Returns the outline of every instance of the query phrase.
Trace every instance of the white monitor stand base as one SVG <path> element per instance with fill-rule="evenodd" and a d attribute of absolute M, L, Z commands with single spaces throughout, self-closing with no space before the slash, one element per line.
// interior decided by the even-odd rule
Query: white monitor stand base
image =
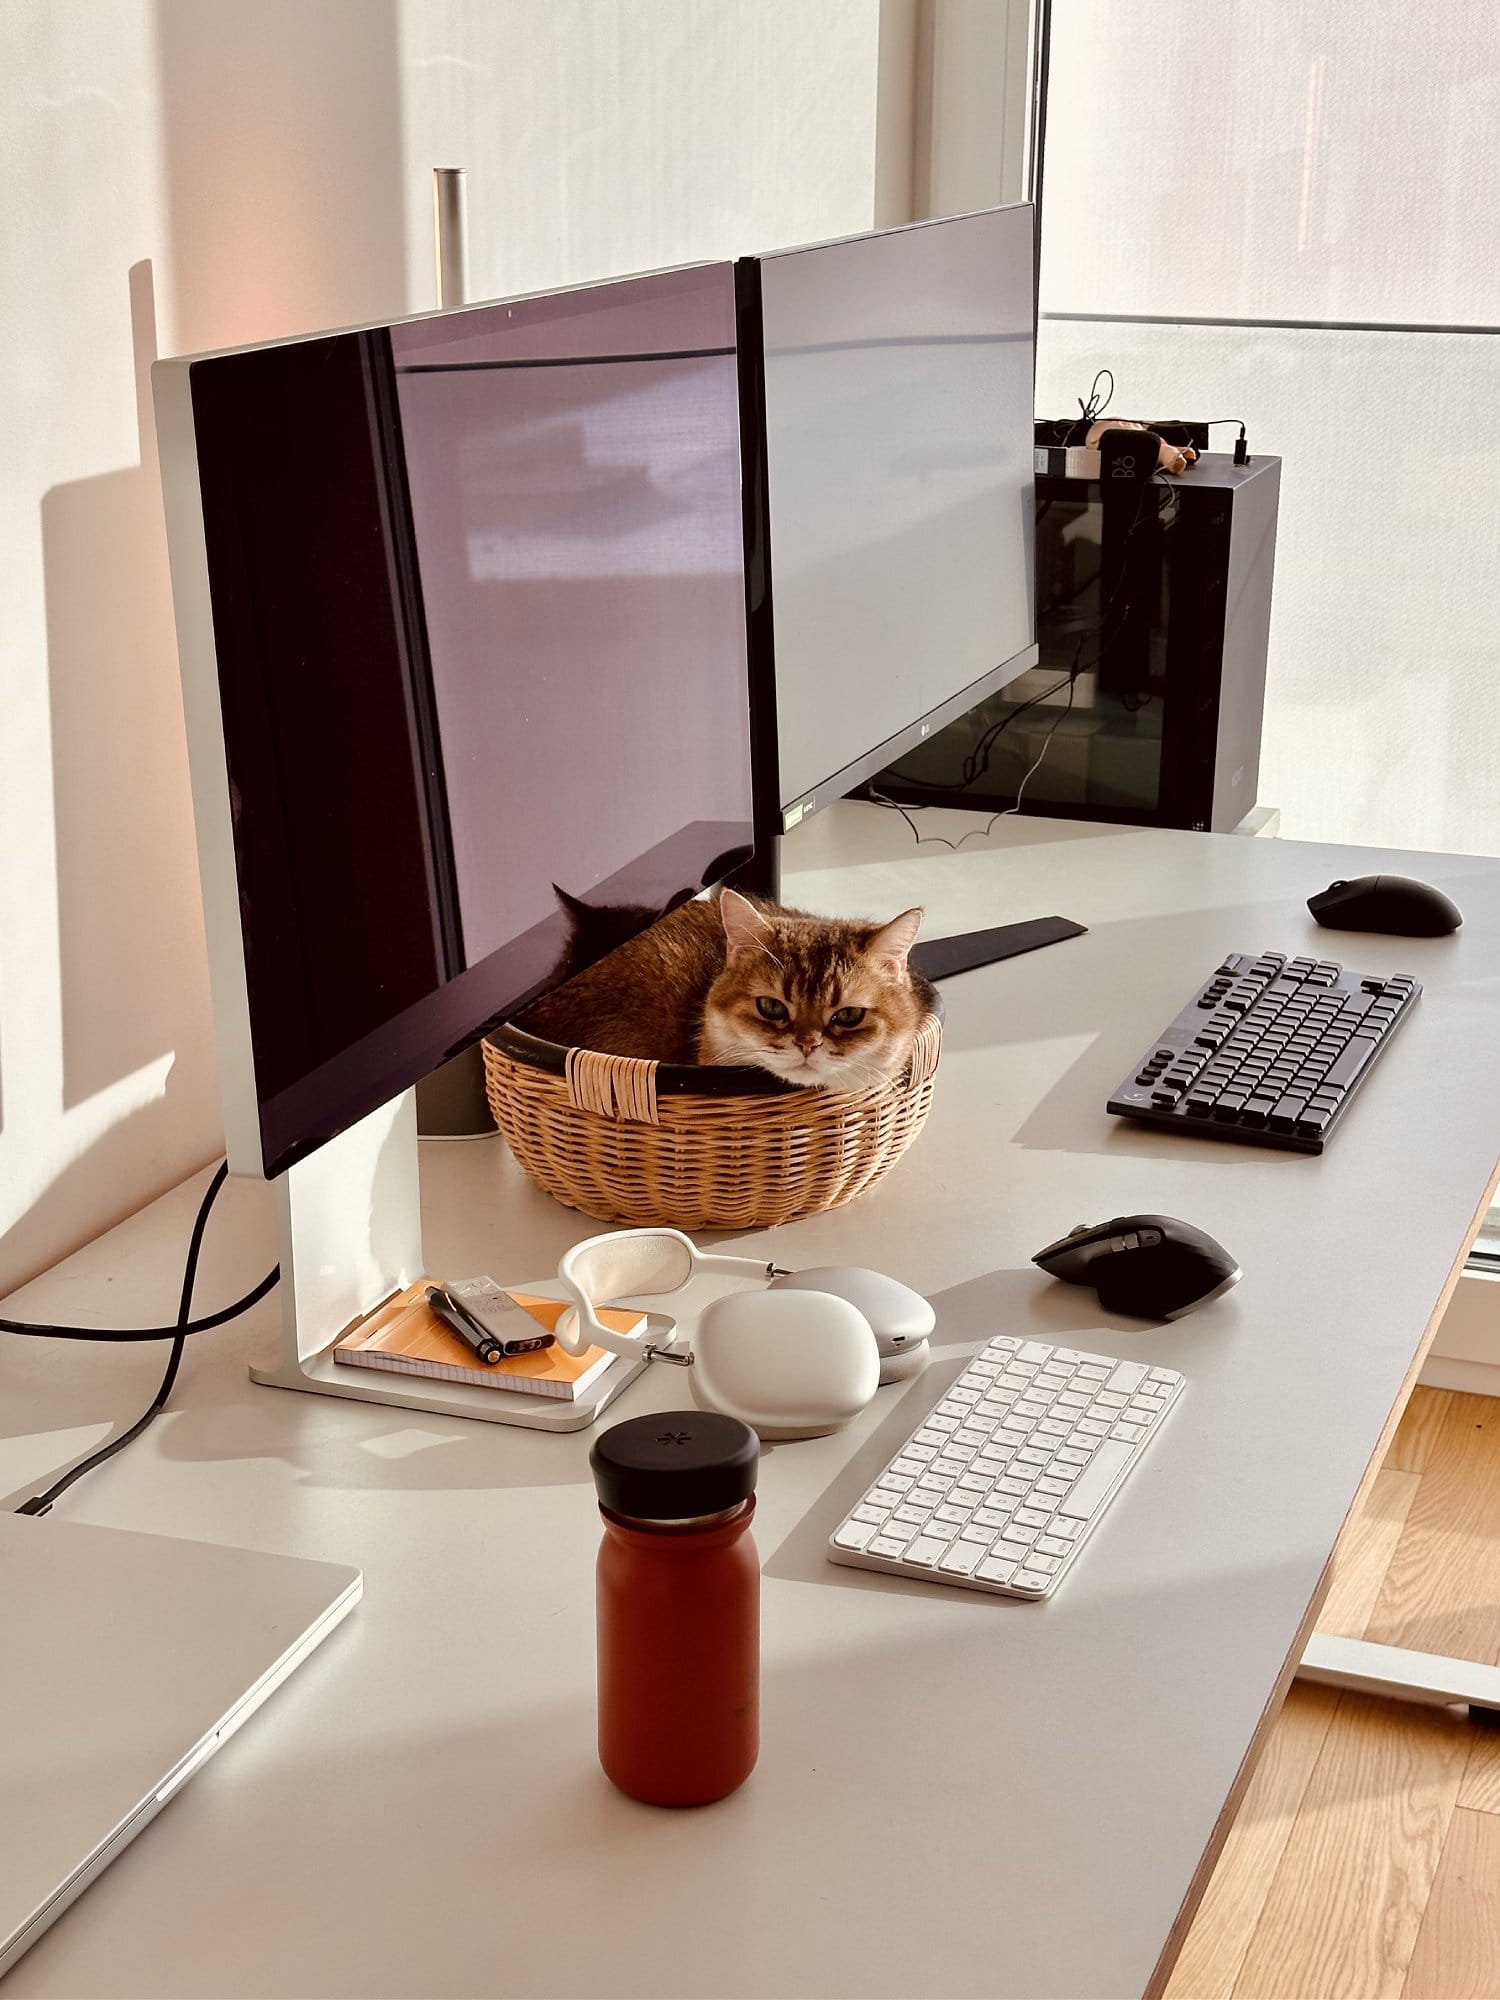
<path fill-rule="evenodd" d="M 395 1294 L 423 1277 L 415 1091 L 409 1090 L 287 1170 L 276 1183 L 282 1302 L 281 1351 L 273 1366 L 250 1368 L 251 1379 L 260 1384 L 485 1421 L 550 1430 L 576 1430 L 592 1423 L 646 1364 L 622 1358 L 613 1363 L 587 1398 L 567 1402 L 335 1364 L 331 1354 L 336 1341 Z"/>

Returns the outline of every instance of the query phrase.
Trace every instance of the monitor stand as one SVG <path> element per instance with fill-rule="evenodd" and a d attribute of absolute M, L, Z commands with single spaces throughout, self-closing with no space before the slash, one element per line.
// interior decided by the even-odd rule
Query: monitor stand
<path fill-rule="evenodd" d="M 933 939 L 921 938 L 910 953 L 913 968 L 933 982 L 1085 934 L 1086 927 L 1066 918 L 1053 916 L 1023 920 L 982 930 Z M 773 835 L 758 841 L 753 859 L 733 877 L 733 885 L 745 893 L 780 902 L 782 835 Z"/>
<path fill-rule="evenodd" d="M 621 1356 L 585 1398 L 567 1402 L 342 1365 L 331 1358 L 336 1342 L 424 1276 L 419 1198 L 416 1092 L 410 1089 L 285 1171 L 275 1183 L 280 1252 L 282 1324 L 279 1356 L 271 1366 L 249 1369 L 255 1383 L 440 1414 L 549 1430 L 572 1430 L 588 1426 L 646 1364 Z M 537 1283 L 528 1271 L 523 1289 L 556 1295 L 553 1272 Z"/>

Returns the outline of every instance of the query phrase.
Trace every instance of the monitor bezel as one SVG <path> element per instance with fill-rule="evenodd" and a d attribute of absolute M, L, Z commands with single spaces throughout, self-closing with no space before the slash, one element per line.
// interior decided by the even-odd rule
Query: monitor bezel
<path fill-rule="evenodd" d="M 436 1035 L 430 1065 L 415 1075 L 403 1064 L 391 1095 L 374 1096 L 354 1118 L 333 1121 L 331 1130 L 310 1134 L 267 1158 L 254 1050 L 230 785 L 192 391 L 193 369 L 205 362 L 436 320 L 450 321 L 508 304 L 569 297 L 657 276 L 718 270 L 734 276 L 729 260 L 698 261 L 465 305 L 156 360 L 151 376 L 185 723 L 226 1153 L 231 1173 L 270 1181 L 418 1082 L 444 1061 L 476 1042 L 514 1007 L 492 1011 L 458 1035 Z M 749 681 L 752 827 L 754 820 L 754 689 Z M 415 1004 L 419 1008 L 436 1006 L 455 983 L 450 979 Z M 744 460 L 743 376 L 738 357 L 740 450 Z M 745 578 L 748 664 L 751 584 L 747 562 Z M 725 877 L 752 863 L 726 860 Z"/>
<path fill-rule="evenodd" d="M 755 789 L 754 839 L 757 859 L 751 878 L 763 885 L 774 883 L 773 842 L 822 808 L 846 796 L 933 734 L 1040 662 L 1036 638 L 875 745 L 801 792 L 785 795 L 781 786 L 774 624 L 774 541 L 770 519 L 765 394 L 764 324 L 761 297 L 761 263 L 880 238 L 946 227 L 998 213 L 1034 213 L 1032 203 L 1009 203 L 829 239 L 737 260 L 735 270 L 742 391 L 742 437 L 751 439 L 752 450 L 746 452 L 746 547 L 748 579 L 753 551 L 756 588 L 748 629 L 752 706 L 752 760 Z M 1031 337 L 1034 374 L 1037 319 L 1033 284 Z"/>

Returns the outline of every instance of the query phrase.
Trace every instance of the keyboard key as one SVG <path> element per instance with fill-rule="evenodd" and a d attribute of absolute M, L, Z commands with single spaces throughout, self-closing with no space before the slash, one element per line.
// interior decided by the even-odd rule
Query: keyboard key
<path fill-rule="evenodd" d="M 978 1566 L 975 1574 L 982 1580 L 1002 1585 L 1009 1584 L 1014 1576 L 1017 1566 L 1015 1559 L 998 1557 L 992 1555 Z"/>
<path fill-rule="evenodd" d="M 1123 1361 L 1116 1365 L 1109 1378 L 1107 1388 L 1109 1392 L 1130 1394 L 1146 1379 L 1148 1370 L 1143 1364 Z"/>
<path fill-rule="evenodd" d="M 940 1539 L 919 1536 L 908 1545 L 904 1553 L 904 1560 L 922 1567 L 934 1567 L 946 1550 L 947 1543 Z"/>
<path fill-rule="evenodd" d="M 892 1559 L 898 1559 L 904 1556 L 907 1542 L 887 1537 L 875 1537 L 866 1545 L 869 1553 Z"/>
<path fill-rule="evenodd" d="M 980 1563 L 989 1557 L 989 1544 L 957 1540 L 946 1552 L 938 1565 L 941 1570 L 967 1576 L 973 1574 Z"/>
<path fill-rule="evenodd" d="M 1324 1080 L 1330 1088 L 1346 1089 L 1354 1083 L 1373 1056 L 1378 1045 L 1356 1035 L 1348 1044 L 1332 1066 Z"/>
<path fill-rule="evenodd" d="M 1048 1573 L 1027 1567 L 1017 1569 L 1012 1580 L 1015 1585 L 1023 1589 L 1044 1590 L 1050 1583 L 1051 1579 Z"/>
<path fill-rule="evenodd" d="M 1114 1481 L 1130 1462 L 1132 1455 L 1131 1444 L 1125 1441 L 1111 1440 L 1103 1445 L 1088 1468 L 1081 1474 L 1068 1499 L 1059 1510 L 1060 1514 L 1086 1522 L 1100 1506 Z"/>
<path fill-rule="evenodd" d="M 838 1546 L 856 1551 L 864 1549 L 875 1534 L 875 1528 L 866 1521 L 861 1521 L 851 1518 L 837 1530 L 834 1539 Z"/>

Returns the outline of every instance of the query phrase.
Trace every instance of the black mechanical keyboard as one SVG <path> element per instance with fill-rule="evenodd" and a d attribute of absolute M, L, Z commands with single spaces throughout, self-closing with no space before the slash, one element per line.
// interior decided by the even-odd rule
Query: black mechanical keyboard
<path fill-rule="evenodd" d="M 1329 961 L 1267 953 L 1256 958 L 1231 953 L 1111 1095 L 1106 1109 L 1113 1114 L 1207 1136 L 1318 1154 L 1371 1064 L 1412 1009 L 1422 989 L 1410 975 L 1360 977 Z"/>

